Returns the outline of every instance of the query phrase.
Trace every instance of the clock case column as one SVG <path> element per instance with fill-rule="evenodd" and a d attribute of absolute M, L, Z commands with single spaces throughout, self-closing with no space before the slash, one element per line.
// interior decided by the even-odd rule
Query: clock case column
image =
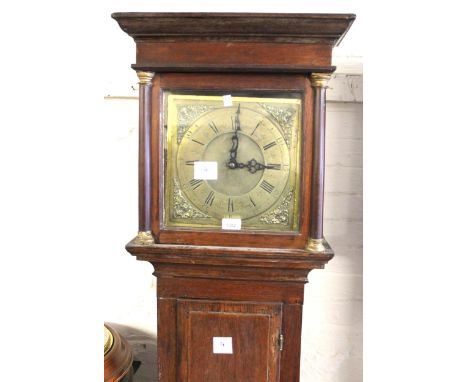
<path fill-rule="evenodd" d="M 326 121 L 326 91 L 328 83 L 332 75 L 328 73 L 313 73 L 310 77 L 311 83 L 313 90 L 313 118 L 312 133 L 313 137 L 312 156 L 312 161 L 313 165 L 311 179 L 311 221 L 309 235 L 309 239 L 306 248 L 312 251 L 321 251 L 325 248 L 326 242 L 323 235 L 323 224 L 325 172 L 325 143 Z"/>
<path fill-rule="evenodd" d="M 138 206 L 139 226 L 137 238 L 138 242 L 142 244 L 153 244 L 154 240 L 151 228 L 151 213 L 152 207 L 151 200 L 152 174 L 151 163 L 151 126 L 152 104 L 152 90 L 154 73 L 150 71 L 137 71 L 139 82 L 139 146 L 138 163 L 139 197 Z"/>

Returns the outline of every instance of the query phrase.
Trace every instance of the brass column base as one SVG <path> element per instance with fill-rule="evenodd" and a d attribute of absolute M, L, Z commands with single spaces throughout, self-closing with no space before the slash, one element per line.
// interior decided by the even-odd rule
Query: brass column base
<path fill-rule="evenodd" d="M 140 231 L 137 236 L 134 240 L 134 244 L 139 245 L 151 245 L 155 244 L 155 242 L 151 231 Z"/>
<path fill-rule="evenodd" d="M 308 251 L 313 252 L 323 252 L 327 249 L 326 248 L 324 245 L 325 240 L 323 239 L 309 239 L 305 249 Z"/>

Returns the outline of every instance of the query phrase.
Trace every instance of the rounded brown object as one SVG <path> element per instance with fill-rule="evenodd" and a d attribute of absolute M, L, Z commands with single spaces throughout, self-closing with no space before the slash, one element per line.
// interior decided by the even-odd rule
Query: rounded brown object
<path fill-rule="evenodd" d="M 133 378 L 133 370 L 132 366 L 133 360 L 133 356 L 128 343 L 124 338 L 120 336 L 118 332 L 105 323 L 104 328 L 104 382 L 131 382 Z"/>

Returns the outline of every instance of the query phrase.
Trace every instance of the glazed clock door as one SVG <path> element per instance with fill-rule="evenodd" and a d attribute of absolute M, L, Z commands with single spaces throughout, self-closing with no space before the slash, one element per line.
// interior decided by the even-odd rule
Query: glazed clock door
<path fill-rule="evenodd" d="M 280 341 L 282 312 L 282 303 L 264 303 L 187 300 L 182 299 L 177 302 L 178 337 L 177 342 L 179 364 L 177 382 L 279 382 Z"/>

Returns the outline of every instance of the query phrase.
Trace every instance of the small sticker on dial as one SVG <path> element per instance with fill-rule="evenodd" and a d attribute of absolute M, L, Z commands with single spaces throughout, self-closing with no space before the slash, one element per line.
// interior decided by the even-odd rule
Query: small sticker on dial
<path fill-rule="evenodd" d="M 225 230 L 240 230 L 241 228 L 241 219 L 239 218 L 223 218 L 222 221 L 222 229 Z"/>
<path fill-rule="evenodd" d="M 224 95 L 223 98 L 223 102 L 225 107 L 230 107 L 234 104 L 232 104 L 232 99 L 231 95 Z"/>
<path fill-rule="evenodd" d="M 195 161 L 194 164 L 194 179 L 199 180 L 197 179 L 208 180 L 217 180 L 217 167 L 218 163 L 213 161 Z"/>

